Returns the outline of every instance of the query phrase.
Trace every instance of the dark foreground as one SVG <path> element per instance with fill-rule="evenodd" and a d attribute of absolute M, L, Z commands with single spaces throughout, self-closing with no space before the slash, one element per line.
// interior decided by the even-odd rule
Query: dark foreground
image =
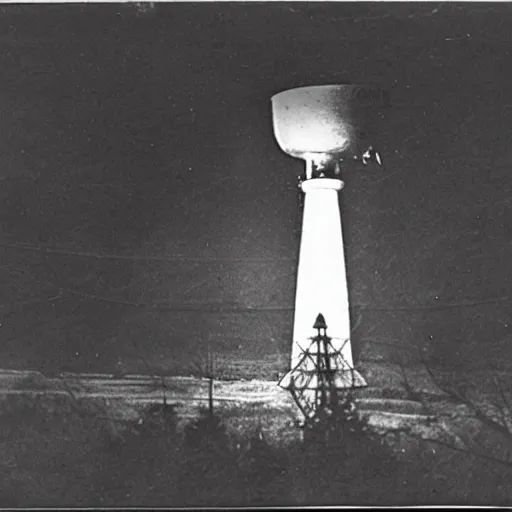
<path fill-rule="evenodd" d="M 320 431 L 301 439 L 297 437 L 270 444 L 258 428 L 249 429 L 237 437 L 225 428 L 225 417 L 205 411 L 182 428 L 178 428 L 178 420 L 174 406 L 161 403 L 148 404 L 137 418 L 116 419 L 102 400 L 81 400 L 72 394 L 5 394 L 0 400 L 0 507 L 82 506 L 208 506 L 350 504 L 510 504 L 512 500 L 512 468 L 426 442 L 419 444 L 413 456 L 405 457 L 355 415 L 340 414 L 337 421 L 330 426 L 331 438 L 326 440 Z"/>

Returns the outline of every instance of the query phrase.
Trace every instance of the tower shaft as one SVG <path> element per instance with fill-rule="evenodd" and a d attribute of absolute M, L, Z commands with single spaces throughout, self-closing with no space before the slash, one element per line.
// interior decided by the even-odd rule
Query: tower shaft
<path fill-rule="evenodd" d="M 340 179 L 318 178 L 304 181 L 301 186 L 305 196 L 297 280 L 294 323 L 293 327 L 292 368 L 297 364 L 313 333 L 312 326 L 319 311 L 323 313 L 329 324 L 329 331 L 334 348 L 341 351 L 342 356 L 348 365 L 353 369 L 353 363 L 350 339 L 350 324 L 348 292 L 347 288 L 343 237 L 338 195 L 344 184 Z"/>

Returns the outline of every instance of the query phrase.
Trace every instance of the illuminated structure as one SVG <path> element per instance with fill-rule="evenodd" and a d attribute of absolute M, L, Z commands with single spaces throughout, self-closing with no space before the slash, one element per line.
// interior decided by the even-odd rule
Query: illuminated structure
<path fill-rule="evenodd" d="M 301 241 L 298 268 L 290 371 L 279 381 L 282 387 L 290 390 L 305 416 L 311 418 L 330 405 L 335 394 L 334 390 L 366 386 L 366 382 L 354 367 L 352 355 L 348 289 L 347 288 L 342 227 L 338 193 L 345 187 L 340 175 L 343 166 L 358 160 L 365 164 L 373 151 L 361 129 L 368 120 L 368 113 L 373 103 L 381 104 L 380 90 L 352 85 L 331 85 L 299 88 L 278 93 L 272 99 L 274 134 L 281 149 L 291 156 L 305 160 L 306 168 L 300 186 L 305 195 Z M 325 333 L 328 325 L 329 336 Z"/>

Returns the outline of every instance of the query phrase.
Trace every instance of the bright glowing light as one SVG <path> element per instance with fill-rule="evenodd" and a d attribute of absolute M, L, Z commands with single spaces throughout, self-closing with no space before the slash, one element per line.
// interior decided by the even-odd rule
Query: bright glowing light
<path fill-rule="evenodd" d="M 313 325 L 318 313 L 323 313 L 327 324 L 329 336 L 333 338 L 332 343 L 337 350 L 343 347 L 342 356 L 352 369 L 353 363 L 350 342 L 346 343 L 350 338 L 350 317 L 341 221 L 338 200 L 338 191 L 344 186 L 341 180 L 322 178 L 304 181 L 302 187 L 305 194 L 304 211 L 297 281 L 292 356 L 292 367 L 296 364 L 302 354 L 300 346 L 305 345 L 308 338 L 316 334 Z"/>

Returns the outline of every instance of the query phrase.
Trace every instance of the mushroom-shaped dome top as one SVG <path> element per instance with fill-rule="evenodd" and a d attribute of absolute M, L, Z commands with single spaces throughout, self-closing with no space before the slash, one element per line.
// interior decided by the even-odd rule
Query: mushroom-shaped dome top
<path fill-rule="evenodd" d="M 357 145 L 358 139 L 365 137 L 368 127 L 369 113 L 379 111 L 384 102 L 381 90 L 372 86 L 356 85 L 323 85 L 292 89 L 281 92 L 272 97 L 273 128 L 276 139 L 281 149 L 291 156 L 306 159 L 312 154 L 340 155 L 347 153 Z"/>

